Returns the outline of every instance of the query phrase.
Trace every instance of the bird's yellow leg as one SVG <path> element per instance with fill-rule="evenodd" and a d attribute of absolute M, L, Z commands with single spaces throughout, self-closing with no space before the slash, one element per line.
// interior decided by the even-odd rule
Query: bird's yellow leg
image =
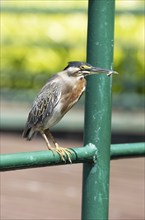
<path fill-rule="evenodd" d="M 52 135 L 48 129 L 47 132 L 47 133 L 52 141 L 55 147 L 56 152 L 60 155 L 63 161 L 65 161 L 65 159 L 66 155 L 70 163 L 72 163 L 70 156 L 71 153 L 72 155 L 72 151 L 66 148 L 63 148 L 58 145 L 58 143 L 57 143 Z"/>
<path fill-rule="evenodd" d="M 45 131 L 40 131 L 40 132 L 46 143 L 48 150 L 51 150 L 53 153 L 55 150 L 55 149 L 51 147 L 50 142 L 49 142 L 47 137 L 45 133 L 43 132 Z"/>

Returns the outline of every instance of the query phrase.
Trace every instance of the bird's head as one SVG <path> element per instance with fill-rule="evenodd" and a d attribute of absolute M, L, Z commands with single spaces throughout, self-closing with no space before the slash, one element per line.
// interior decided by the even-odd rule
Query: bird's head
<path fill-rule="evenodd" d="M 113 74 L 117 74 L 117 72 L 115 72 L 115 71 L 102 68 L 95 67 L 85 62 L 75 61 L 71 61 L 73 62 L 69 62 L 67 66 L 65 67 L 64 71 L 66 71 L 69 76 L 79 77 L 83 77 L 88 75 L 100 73 L 107 73 L 108 77 L 109 76 Z"/>

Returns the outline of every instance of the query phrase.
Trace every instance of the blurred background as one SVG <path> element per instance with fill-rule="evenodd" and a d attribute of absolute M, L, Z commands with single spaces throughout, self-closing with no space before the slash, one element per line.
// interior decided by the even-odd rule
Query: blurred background
<path fill-rule="evenodd" d="M 51 75 L 61 70 L 66 66 L 68 61 L 79 60 L 86 61 L 87 13 L 88 1 L 66 1 L 43 1 L 36 0 L 25 1 L 1 0 L 1 7 L 1 78 L 0 82 L 1 86 L 1 153 L 13 153 L 25 151 L 44 150 L 46 149 L 44 141 L 39 136 L 31 142 L 27 142 L 20 137 L 25 124 L 29 110 L 34 99 L 40 89 Z M 144 14 L 145 8 L 144 1 L 140 0 L 120 1 L 116 0 L 115 27 L 114 69 L 121 74 L 113 77 L 113 101 L 112 124 L 112 143 L 144 142 L 144 96 L 145 92 L 144 63 Z M 1 219 L 80 219 L 81 199 L 81 193 L 82 165 L 78 165 L 45 168 L 22 171 L 8 172 L 1 174 Z M 144 159 L 126 159 L 126 160 L 111 161 L 110 212 L 110 219 L 132 219 L 139 220 L 144 219 L 144 199 L 143 195 L 144 169 Z M 84 95 L 79 102 L 52 130 L 54 135 L 62 146 L 69 147 L 83 146 L 84 97 Z"/>

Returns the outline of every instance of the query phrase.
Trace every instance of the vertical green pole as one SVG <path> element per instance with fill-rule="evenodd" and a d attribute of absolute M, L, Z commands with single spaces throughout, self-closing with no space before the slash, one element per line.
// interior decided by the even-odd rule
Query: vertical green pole
<path fill-rule="evenodd" d="M 97 150 L 97 159 L 95 164 L 84 164 L 83 171 L 83 187 L 82 210 L 82 220 L 108 220 L 109 186 L 110 155 L 110 147 L 111 125 L 111 77 L 107 77 L 106 74 L 101 74 L 99 75 L 93 75 L 88 77 L 87 82 L 86 94 L 85 111 L 85 129 L 84 140 L 85 144 L 92 143 L 96 146 Z M 115 4 L 114 0 L 89 0 L 88 17 L 88 30 L 87 53 L 87 61 L 92 64 L 92 65 L 112 69 L 113 55 L 114 33 L 114 18 Z"/>

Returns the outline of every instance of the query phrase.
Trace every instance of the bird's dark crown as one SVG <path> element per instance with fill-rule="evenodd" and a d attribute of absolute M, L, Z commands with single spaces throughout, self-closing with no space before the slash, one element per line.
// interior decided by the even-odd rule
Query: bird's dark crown
<path fill-rule="evenodd" d="M 72 62 L 68 62 L 68 64 L 64 69 L 64 70 L 70 67 L 79 67 L 77 68 L 84 66 L 91 67 L 91 65 L 85 62 L 79 61 L 70 61 Z"/>

